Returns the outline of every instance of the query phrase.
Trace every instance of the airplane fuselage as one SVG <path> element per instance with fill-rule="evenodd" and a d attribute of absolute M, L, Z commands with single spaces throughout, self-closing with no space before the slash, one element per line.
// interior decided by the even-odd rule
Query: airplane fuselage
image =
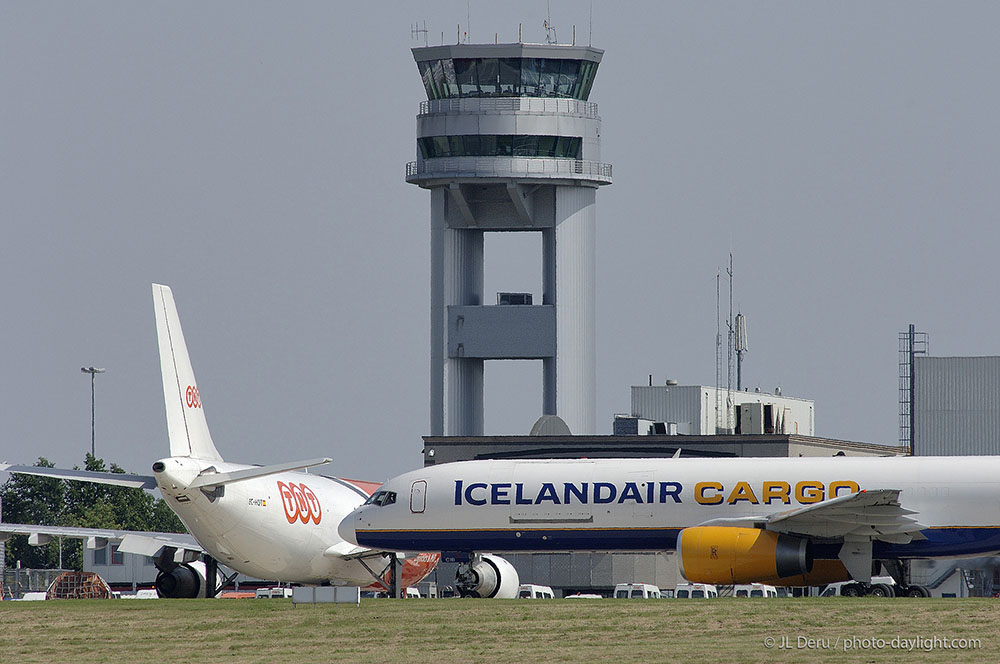
<path fill-rule="evenodd" d="M 923 537 L 904 544 L 875 540 L 875 557 L 896 558 L 975 555 L 1000 552 L 1000 457 L 834 457 L 818 458 L 511 460 L 458 462 L 429 467 L 390 479 L 380 490 L 396 492 L 395 501 L 386 505 L 368 504 L 356 509 L 341 526 L 340 535 L 362 546 L 397 550 L 522 552 L 537 551 L 657 551 L 674 549 L 679 531 L 717 519 L 765 516 L 800 508 L 867 489 L 899 489 L 900 506 L 912 512 Z M 826 552 L 819 537 L 816 557 L 835 557 L 841 543 L 833 541 Z"/>
<path fill-rule="evenodd" d="M 154 475 L 165 499 L 199 543 L 216 559 L 235 570 L 255 578 L 304 583 L 321 583 L 334 579 L 336 584 L 365 586 L 372 582 L 372 576 L 359 562 L 325 554 L 332 542 L 340 542 L 337 527 L 341 520 L 367 498 L 363 491 L 333 479 L 300 472 L 288 472 L 226 484 L 221 491 L 187 487 L 193 480 L 211 467 L 220 473 L 255 468 L 247 465 L 199 460 L 185 457 L 169 457 L 154 465 Z"/>

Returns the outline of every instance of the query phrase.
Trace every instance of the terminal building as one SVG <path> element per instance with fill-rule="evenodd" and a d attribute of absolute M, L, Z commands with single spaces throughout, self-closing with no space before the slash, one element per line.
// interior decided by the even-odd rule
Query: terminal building
<path fill-rule="evenodd" d="M 913 453 L 917 455 L 1000 455 L 1000 356 L 974 357 L 945 357 L 917 356 L 913 363 L 914 385 L 912 396 L 913 428 L 911 434 Z"/>
<path fill-rule="evenodd" d="M 719 434 L 788 434 L 814 436 L 814 401 L 804 399 L 782 396 L 779 388 L 772 394 L 758 390 L 732 391 L 717 387 L 703 386 L 681 386 L 671 379 L 664 386 L 654 386 L 650 376 L 650 385 L 631 387 L 631 413 L 627 415 L 615 415 L 614 433 L 624 435 L 645 435 L 653 433 L 706 435 Z"/>
<path fill-rule="evenodd" d="M 915 455 L 927 456 L 982 455 L 1000 455 L 1000 356 L 958 356 L 936 357 L 929 354 L 929 336 L 910 325 L 908 331 L 899 334 L 899 389 L 900 445 Z M 976 595 L 992 596 L 1000 586 L 1000 559 L 990 557 L 949 561 L 915 561 L 911 567 L 911 578 L 916 582 L 934 588 L 941 587 L 941 594 L 952 596 Z"/>

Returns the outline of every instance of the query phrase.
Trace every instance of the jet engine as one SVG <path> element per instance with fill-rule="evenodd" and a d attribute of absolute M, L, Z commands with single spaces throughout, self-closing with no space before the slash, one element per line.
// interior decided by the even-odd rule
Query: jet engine
<path fill-rule="evenodd" d="M 680 573 L 691 582 L 718 584 L 767 583 L 785 578 L 808 574 L 813 568 L 812 547 L 808 539 L 752 528 L 702 526 L 684 529 L 678 534 L 677 550 Z"/>
<path fill-rule="evenodd" d="M 519 585 L 519 577 L 514 567 L 507 561 L 501 557 L 490 554 L 483 554 L 476 556 L 468 563 L 462 565 L 459 569 L 456 582 L 456 586 L 462 597 L 470 597 L 512 599 L 517 597 Z"/>
<path fill-rule="evenodd" d="M 205 598 L 208 585 L 206 583 L 206 564 L 200 560 L 188 563 L 178 564 L 168 571 L 161 570 L 158 574 L 155 581 L 155 587 L 159 596 L 165 598 Z M 221 577 L 216 582 L 216 587 L 220 587 Z"/>

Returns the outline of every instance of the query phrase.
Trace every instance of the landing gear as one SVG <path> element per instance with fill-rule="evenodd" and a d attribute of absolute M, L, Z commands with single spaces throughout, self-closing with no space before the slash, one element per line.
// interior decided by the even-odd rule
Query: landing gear
<path fill-rule="evenodd" d="M 892 588 L 895 597 L 902 597 L 925 598 L 931 596 L 929 589 L 927 587 L 919 585 L 911 585 L 906 583 L 908 575 L 908 561 L 894 560 L 881 560 L 881 565 L 884 569 L 891 577 L 896 584 Z"/>
<path fill-rule="evenodd" d="M 358 562 L 369 572 L 376 584 L 381 586 L 390 598 L 400 598 L 399 581 L 401 575 L 400 568 L 402 563 L 400 554 L 393 552 L 369 552 L 357 557 Z M 386 559 L 386 563 L 381 572 L 377 572 L 366 562 L 366 558 Z"/>
<path fill-rule="evenodd" d="M 841 595 L 845 597 L 859 597 L 867 595 L 867 589 L 863 584 L 857 583 L 845 585 L 841 589 Z"/>
<path fill-rule="evenodd" d="M 924 586 L 916 585 L 904 586 L 902 592 L 898 593 L 897 596 L 917 598 L 926 598 L 931 596 L 929 589 Z"/>
<path fill-rule="evenodd" d="M 887 584 L 879 583 L 872 585 L 868 593 L 869 596 L 876 597 L 896 597 L 893 587 Z"/>

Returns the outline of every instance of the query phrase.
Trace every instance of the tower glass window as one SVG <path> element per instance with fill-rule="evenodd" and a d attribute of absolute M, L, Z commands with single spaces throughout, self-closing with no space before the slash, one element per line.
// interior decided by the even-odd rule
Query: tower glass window
<path fill-rule="evenodd" d="M 535 157 L 572 159 L 580 159 L 582 138 L 577 137 L 519 135 L 455 135 L 445 136 L 422 137 L 417 141 L 423 159 L 472 156 L 492 157 L 496 156 Z"/>
<path fill-rule="evenodd" d="M 481 96 L 496 96 L 499 92 L 499 69 L 498 60 L 494 58 L 477 60 L 477 77 Z"/>
<path fill-rule="evenodd" d="M 417 63 L 428 100 L 463 97 L 508 96 L 573 98 L 586 101 L 589 96 L 597 68 L 597 63 L 585 60 L 549 58 L 456 58 L 421 61 Z"/>
<path fill-rule="evenodd" d="M 461 97 L 480 96 L 479 91 L 476 72 L 476 60 L 472 59 L 457 59 L 453 61 L 454 71 L 459 93 Z"/>
<path fill-rule="evenodd" d="M 502 96 L 513 96 L 519 94 L 521 73 L 521 60 L 516 58 L 503 58 L 498 60 L 499 78 L 499 94 Z"/>
<path fill-rule="evenodd" d="M 521 68 L 521 89 L 523 96 L 534 97 L 538 96 L 539 76 L 543 60 L 540 58 L 525 58 L 519 60 Z"/>

